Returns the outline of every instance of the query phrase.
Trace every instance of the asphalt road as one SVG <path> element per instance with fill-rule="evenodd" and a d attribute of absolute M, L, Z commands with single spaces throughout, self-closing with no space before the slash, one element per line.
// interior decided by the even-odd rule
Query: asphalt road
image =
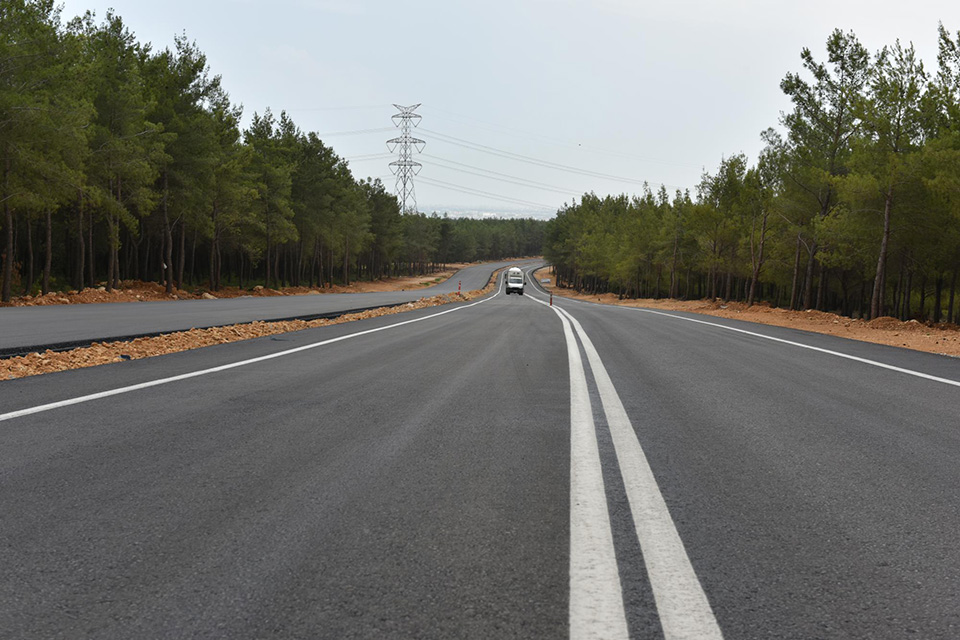
<path fill-rule="evenodd" d="M 0 627 L 7 638 L 100 637 L 310 638 L 379 637 L 957 638 L 960 592 L 960 467 L 960 361 L 937 356 L 701 316 L 613 308 L 555 299 L 553 310 L 528 288 L 527 296 L 505 296 L 141 360 L 0 383 Z"/>
<path fill-rule="evenodd" d="M 446 281 L 430 287 L 404 291 L 363 293 L 233 298 L 210 300 L 164 301 L 0 308 L 0 356 L 13 355 L 43 349 L 88 345 L 92 342 L 249 322 L 307 318 L 408 302 L 423 297 L 455 292 L 460 285 L 463 291 L 482 289 L 495 269 L 515 264 L 532 264 L 530 260 L 482 264 L 465 268 Z"/>

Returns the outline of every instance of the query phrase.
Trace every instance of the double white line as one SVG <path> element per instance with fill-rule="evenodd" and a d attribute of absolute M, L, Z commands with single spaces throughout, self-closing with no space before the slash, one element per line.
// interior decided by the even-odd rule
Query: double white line
<path fill-rule="evenodd" d="M 570 638 L 625 638 L 629 637 L 605 491 L 596 433 L 585 370 L 574 333 L 579 337 L 594 377 L 616 452 L 617 459 L 665 639 L 720 639 L 722 635 L 709 603 L 691 564 L 630 420 L 596 349 L 578 321 L 565 310 L 552 306 L 562 321 L 568 354 L 571 396 L 571 469 Z M 531 296 L 538 304 L 547 304 Z"/>

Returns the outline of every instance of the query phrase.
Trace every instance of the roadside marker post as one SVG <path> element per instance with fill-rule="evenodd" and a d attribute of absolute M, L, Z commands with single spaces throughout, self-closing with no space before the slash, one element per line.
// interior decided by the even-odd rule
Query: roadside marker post
<path fill-rule="evenodd" d="M 551 292 L 550 297 L 550 305 L 552 308 L 553 304 L 553 295 Z"/>
<path fill-rule="evenodd" d="M 462 281 L 458 280 L 458 296 L 461 292 L 461 285 Z"/>

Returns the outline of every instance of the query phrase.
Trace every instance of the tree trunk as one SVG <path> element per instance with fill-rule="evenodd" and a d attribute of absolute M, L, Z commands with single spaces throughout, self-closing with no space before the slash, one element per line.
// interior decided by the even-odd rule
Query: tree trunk
<path fill-rule="evenodd" d="M 906 320 L 903 314 L 903 290 L 905 274 L 905 265 L 906 261 L 902 261 L 900 266 L 897 284 L 895 285 L 893 301 L 893 314 L 902 321 Z"/>
<path fill-rule="evenodd" d="M 333 272 L 333 254 L 332 249 L 328 248 L 328 283 L 332 288 Z"/>
<path fill-rule="evenodd" d="M 5 222 L 6 232 L 3 271 L 2 298 L 2 302 L 10 302 L 12 295 L 11 289 L 12 285 L 12 280 L 14 244 L 13 229 L 13 213 L 8 201 L 4 203 Z"/>
<path fill-rule="evenodd" d="M 191 243 L 190 264 L 188 274 L 188 280 L 191 286 L 195 283 L 195 268 L 196 256 L 197 236 L 198 232 L 195 228 Z"/>
<path fill-rule="evenodd" d="M 153 234 L 149 233 L 146 233 L 145 245 L 141 265 L 140 273 L 144 281 L 151 280 L 150 263 L 150 259 Z"/>
<path fill-rule="evenodd" d="M 818 245 L 816 241 L 812 240 L 808 250 L 808 260 L 805 273 L 804 280 L 803 308 L 808 309 L 813 308 L 814 304 L 813 293 L 814 271 L 817 261 L 815 257 L 818 250 Z"/>
<path fill-rule="evenodd" d="M 216 203 L 214 203 L 211 215 L 213 228 L 211 240 L 209 263 L 209 289 L 213 291 L 217 291 L 219 287 L 219 277 L 217 266 L 217 256 L 219 239 L 218 216 L 218 212 Z"/>
<path fill-rule="evenodd" d="M 933 315 L 932 319 L 935 324 L 941 322 L 942 304 L 943 274 L 938 272 L 935 282 L 935 293 Z"/>
<path fill-rule="evenodd" d="M 115 238 L 115 227 L 113 214 L 107 214 L 108 225 L 109 245 L 108 260 L 108 264 L 106 288 L 107 292 L 112 292 L 113 288 L 115 263 L 115 253 L 113 250 L 113 246 L 116 241 Z"/>
<path fill-rule="evenodd" d="M 33 282 L 35 278 L 34 267 L 34 257 L 32 231 L 32 221 L 28 215 L 26 218 L 27 244 L 27 276 L 23 285 L 23 295 L 27 295 L 31 293 Z"/>
<path fill-rule="evenodd" d="M 163 187 L 162 206 L 164 229 L 164 241 L 163 262 L 162 266 L 165 282 L 165 292 L 172 295 L 173 289 L 173 280 L 174 272 L 173 268 L 172 249 L 173 244 L 171 227 L 169 219 L 168 206 L 168 173 L 165 168 L 163 175 Z"/>
<path fill-rule="evenodd" d="M 906 278 L 905 290 L 904 293 L 903 320 L 909 320 L 911 315 L 912 277 L 912 271 L 908 270 Z"/>
<path fill-rule="evenodd" d="M 892 209 L 893 189 L 892 184 L 888 187 L 885 199 L 884 211 L 883 230 L 871 301 L 870 312 L 871 319 L 878 317 L 883 314 L 884 284 L 884 280 L 886 263 L 890 232 L 890 228 Z"/>
<path fill-rule="evenodd" d="M 753 266 L 753 270 L 747 300 L 747 306 L 751 306 L 754 304 L 757 285 L 764 260 L 765 239 L 768 219 L 768 213 L 763 213 L 761 220 L 761 227 L 758 250 L 758 254 Z"/>
<path fill-rule="evenodd" d="M 670 274 L 670 290 L 669 297 L 674 299 L 678 297 L 679 292 L 678 290 L 677 267 L 679 252 L 679 239 L 677 234 L 675 234 L 673 251 Z"/>
<path fill-rule="evenodd" d="M 798 231 L 793 271 L 790 304 L 790 309 L 796 310 L 798 306 L 798 293 L 800 266 L 800 261 L 802 242 L 800 233 Z"/>
<path fill-rule="evenodd" d="M 95 253 L 93 230 L 94 223 L 92 211 L 88 211 L 88 218 L 87 230 L 88 270 L 88 282 L 90 287 L 96 287 L 95 270 Z"/>
<path fill-rule="evenodd" d="M 271 277 L 271 232 L 269 212 L 267 212 L 266 219 L 266 262 L 265 287 L 270 289 Z"/>
<path fill-rule="evenodd" d="M 178 288 L 182 289 L 186 254 L 185 249 L 185 223 L 181 216 L 181 221 L 179 224 L 179 245 L 177 267 L 177 275 L 176 284 Z"/>
<path fill-rule="evenodd" d="M 958 269 L 955 267 L 952 274 L 950 286 L 950 290 L 948 304 L 948 312 L 947 323 L 954 323 L 954 314 L 955 294 Z"/>
<path fill-rule="evenodd" d="M 42 285 L 42 292 L 44 295 L 48 293 L 50 288 L 50 282 L 52 262 L 52 212 L 47 208 L 46 215 L 46 229 L 45 256 Z"/>
<path fill-rule="evenodd" d="M 114 288 L 119 288 L 120 282 L 119 253 L 119 248 L 120 242 L 119 238 L 120 218 L 118 213 L 115 220 L 115 237 L 112 246 L 112 251 L 114 267 L 113 280 L 113 284 Z M 117 182 L 117 202 L 122 204 L 122 178 L 118 177 Z"/>
<path fill-rule="evenodd" d="M 920 295 L 919 312 L 921 320 L 925 321 L 927 317 L 926 312 L 926 303 L 927 291 L 926 287 L 927 283 L 927 277 L 924 273 L 921 280 Z"/>
<path fill-rule="evenodd" d="M 84 261 L 86 249 L 85 247 L 83 217 L 84 212 L 83 205 L 83 193 L 79 190 L 77 225 L 78 252 L 76 266 L 76 273 L 74 283 L 75 289 L 78 291 L 82 290 L 84 285 Z"/>

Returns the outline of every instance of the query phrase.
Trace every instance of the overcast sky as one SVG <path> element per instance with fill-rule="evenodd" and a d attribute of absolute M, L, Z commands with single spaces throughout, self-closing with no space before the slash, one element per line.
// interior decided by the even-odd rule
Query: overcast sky
<path fill-rule="evenodd" d="M 474 215 L 491 214 L 551 217 L 561 205 L 590 190 L 599 194 L 640 192 L 640 182 L 693 190 L 703 171 L 714 171 L 722 157 L 744 151 L 753 162 L 761 145 L 759 132 L 778 123 L 780 112 L 791 108 L 778 86 L 786 72 L 800 70 L 800 49 L 808 47 L 823 60 L 825 40 L 833 29 L 853 30 L 871 52 L 895 41 L 913 42 L 929 70 L 935 68 L 938 20 L 954 34 L 960 29 L 960 3 L 955 1 L 707 0 L 491 0 L 484 2 L 449 0 L 164 0 L 70 0 L 63 2 L 65 19 L 92 9 L 100 19 L 111 6 L 140 40 L 160 49 L 172 47 L 174 35 L 185 32 L 207 54 L 212 73 L 220 75 L 234 102 L 244 105 L 246 123 L 254 112 L 286 110 L 302 130 L 326 134 L 323 139 L 348 161 L 356 177 L 379 177 L 393 190 L 388 157 L 365 158 L 386 153 L 394 104 L 421 104 L 418 136 L 427 141 L 415 187 L 419 211 Z"/>

